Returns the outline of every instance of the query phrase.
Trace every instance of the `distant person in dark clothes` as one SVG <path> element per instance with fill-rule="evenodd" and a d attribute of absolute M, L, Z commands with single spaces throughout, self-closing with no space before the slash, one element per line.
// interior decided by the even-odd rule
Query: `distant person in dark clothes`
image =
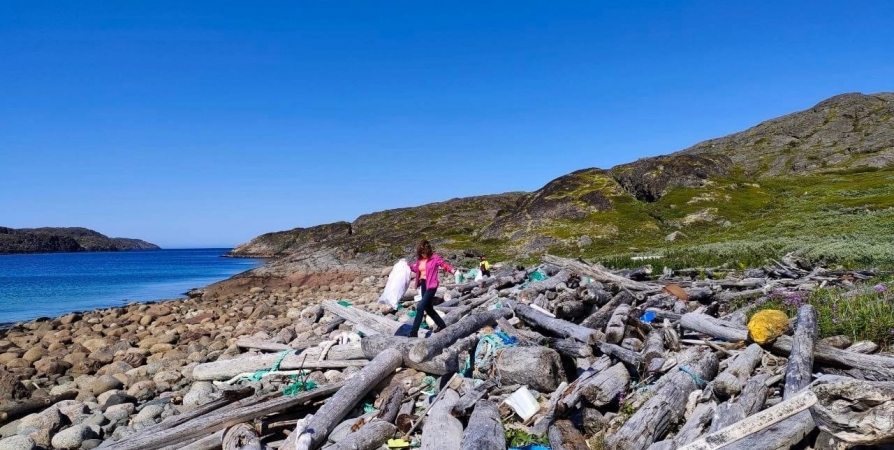
<path fill-rule="evenodd" d="M 452 274 L 456 271 L 440 256 L 434 253 L 430 244 L 426 239 L 419 243 L 416 251 L 418 260 L 410 267 L 416 278 L 416 288 L 420 290 L 422 298 L 417 304 L 414 322 L 409 337 L 418 337 L 418 332 L 425 314 L 429 315 L 438 327 L 437 331 L 444 329 L 446 325 L 434 308 L 433 302 L 439 283 L 438 277 L 440 268 Z"/>
<path fill-rule="evenodd" d="M 486 258 L 483 254 L 480 258 L 480 260 L 479 269 L 483 276 L 488 277 L 490 276 L 490 265 Z"/>

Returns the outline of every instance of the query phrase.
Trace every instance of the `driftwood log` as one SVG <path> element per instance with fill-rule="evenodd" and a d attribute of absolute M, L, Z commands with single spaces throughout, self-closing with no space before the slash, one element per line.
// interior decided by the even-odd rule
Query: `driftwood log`
<path fill-rule="evenodd" d="M 463 434 L 460 446 L 461 450 L 506 450 L 506 438 L 498 407 L 492 402 L 485 400 L 479 400 L 476 404 L 469 420 L 469 425 Z"/>
<path fill-rule="evenodd" d="M 617 432 L 605 439 L 609 447 L 626 450 L 646 450 L 649 446 L 663 437 L 668 431 L 672 424 L 680 422 L 689 394 L 699 388 L 701 383 L 713 379 L 718 370 L 718 358 L 704 347 L 693 347 L 685 350 L 679 357 L 679 369 L 664 375 L 661 383 L 656 383 L 653 394 Z"/>
<path fill-rule="evenodd" d="M 449 413 L 460 396 L 452 389 L 446 387 L 442 394 L 431 407 L 429 414 L 422 428 L 422 441 L 421 450 L 459 450 L 463 436 L 463 427 L 461 422 Z"/>
<path fill-rule="evenodd" d="M 580 395 L 593 405 L 597 407 L 603 406 L 615 400 L 621 393 L 625 391 L 630 382 L 630 374 L 622 363 L 618 363 L 606 370 L 602 371 L 586 380 L 579 388 Z"/>
<path fill-rule="evenodd" d="M 383 351 L 390 348 L 396 349 L 402 353 L 404 366 L 410 368 L 433 375 L 443 375 L 458 372 L 462 362 L 460 357 L 461 353 L 471 350 L 477 343 L 477 336 L 469 336 L 459 340 L 433 358 L 419 363 L 412 361 L 409 357 L 409 352 L 420 339 L 401 336 L 372 335 L 362 338 L 361 347 L 367 358 L 371 359 Z"/>
<path fill-rule="evenodd" d="M 600 265 L 590 265 L 570 259 L 558 257 L 551 255 L 544 255 L 543 261 L 572 271 L 582 276 L 589 277 L 596 281 L 615 284 L 631 290 L 642 291 L 648 291 L 657 289 L 655 285 L 633 281 L 629 279 L 612 273 Z"/>
<path fill-rule="evenodd" d="M 719 405 L 716 409 L 712 423 L 709 431 L 713 432 L 744 419 L 749 416 L 758 412 L 762 409 L 767 398 L 769 389 L 766 382 L 770 376 L 767 374 L 761 374 L 753 377 L 748 380 L 745 387 L 735 399 L 731 399 Z"/>
<path fill-rule="evenodd" d="M 814 355 L 815 361 L 833 365 L 856 368 L 876 373 L 894 380 L 894 357 L 888 357 L 880 355 L 868 355 L 841 350 L 818 342 L 815 347 Z M 725 321 L 701 314 L 688 313 L 681 318 L 681 327 L 688 329 L 732 342 L 745 341 L 748 333 L 747 329 Z M 771 349 L 775 353 L 788 356 L 792 349 L 792 338 L 787 336 L 780 336 L 772 345 Z"/>
<path fill-rule="evenodd" d="M 32 413 L 38 412 L 61 401 L 74 399 L 78 396 L 78 391 L 68 391 L 61 394 L 32 398 L 23 402 L 0 406 L 0 423 L 8 422 Z"/>
<path fill-rule="evenodd" d="M 841 441 L 851 445 L 871 445 L 894 444 L 894 382 L 871 382 L 849 379 L 841 379 L 830 382 L 819 382 L 810 388 L 817 395 L 818 402 L 812 409 L 812 414 L 818 427 Z"/>
<path fill-rule="evenodd" d="M 581 433 L 574 426 L 570 420 L 558 420 L 550 427 L 548 435 L 550 445 L 553 450 L 589 450 L 589 447 Z"/>
<path fill-rule="evenodd" d="M 558 353 L 551 349 L 543 347 L 508 347 L 498 351 L 492 365 L 494 369 L 494 377 L 502 384 L 514 384 L 527 385 L 540 392 L 553 392 L 561 382 L 567 379 Z"/>
<path fill-rule="evenodd" d="M 604 329 L 614 312 L 619 306 L 631 304 L 635 299 L 628 291 L 621 291 L 610 300 L 581 322 L 581 326 L 588 328 L 599 330 Z"/>
<path fill-rule="evenodd" d="M 811 390 L 806 390 L 794 397 L 778 404 L 727 427 L 706 436 L 678 449 L 679 450 L 712 450 L 720 448 L 739 448 L 739 446 L 730 446 L 734 443 L 740 444 L 745 438 L 793 416 L 808 409 L 816 403 L 817 397 Z M 754 443 L 755 447 L 751 447 L 752 450 L 757 448 L 764 449 L 778 448 L 766 443 Z"/>
<path fill-rule="evenodd" d="M 624 339 L 626 327 L 626 323 L 628 319 L 630 311 L 630 305 L 622 304 L 617 307 L 610 318 L 605 330 L 605 341 L 612 344 L 618 344 Z"/>
<path fill-rule="evenodd" d="M 717 402 L 711 401 L 710 402 L 699 404 L 673 439 L 673 444 L 674 448 L 686 445 L 697 439 L 702 435 L 706 433 L 710 426 L 717 406 Z"/>
<path fill-rule="evenodd" d="M 599 331 L 585 327 L 560 319 L 550 317 L 545 314 L 535 310 L 526 304 L 510 301 L 507 303 L 521 319 L 530 324 L 547 330 L 560 336 L 573 338 L 583 343 L 591 345 L 604 339 L 604 335 Z"/>
<path fill-rule="evenodd" d="M 380 419 L 376 419 L 362 426 L 359 430 L 352 433 L 342 440 L 337 443 L 327 447 L 327 450 L 373 450 L 381 448 L 387 441 L 398 433 L 397 427 L 391 423 Z"/>
<path fill-rule="evenodd" d="M 475 333 L 485 326 L 495 323 L 498 318 L 503 317 L 510 317 L 511 311 L 506 308 L 499 308 L 493 310 L 479 313 L 468 316 L 440 331 L 430 338 L 418 341 L 410 348 L 409 355 L 409 359 L 414 362 L 419 363 L 430 359 L 438 354 L 446 348 L 460 339 Z"/>
<path fill-rule="evenodd" d="M 367 365 L 360 343 L 352 343 L 343 345 L 333 345 L 330 349 L 326 360 L 318 360 L 320 352 L 313 352 L 305 354 L 290 353 L 280 362 L 279 370 L 344 368 L 349 367 L 361 367 Z M 193 378 L 198 381 L 225 380 L 246 373 L 252 373 L 260 370 L 269 369 L 280 356 L 276 354 L 264 354 L 262 355 L 245 357 L 228 360 L 216 361 L 200 364 L 193 369 Z"/>
<path fill-rule="evenodd" d="M 786 368 L 784 389 L 783 390 L 784 399 L 790 398 L 809 385 L 811 381 L 814 357 L 814 350 L 818 336 L 817 313 L 812 305 L 802 305 L 798 311 L 796 324 L 792 347 Z"/>
<path fill-rule="evenodd" d="M 315 449 L 323 445 L 331 432 L 365 395 L 401 365 L 403 358 L 400 352 L 394 348 L 384 351 L 377 356 L 322 406 L 313 417 L 304 432 L 311 435 L 310 439 L 311 443 L 310 448 Z"/>
<path fill-rule="evenodd" d="M 763 349 L 757 344 L 751 344 L 742 352 L 735 356 L 724 371 L 717 376 L 713 383 L 713 392 L 721 398 L 727 398 L 736 395 L 740 393 L 756 367 L 760 364 L 763 353 Z"/>
<path fill-rule="evenodd" d="M 381 333 L 387 335 L 395 335 L 402 326 L 400 323 L 390 320 L 380 315 L 373 314 L 356 307 L 346 307 L 333 300 L 325 300 L 322 304 L 323 308 L 333 314 L 346 320 L 354 324 L 362 331 L 367 334 Z"/>
<path fill-rule="evenodd" d="M 333 394 L 346 384 L 342 382 L 323 386 L 311 391 L 288 397 L 284 397 L 278 394 L 262 399 L 248 398 L 234 404 L 232 408 L 224 408 L 171 428 L 152 434 L 142 435 L 118 442 L 104 448 L 108 450 L 156 450 L 170 445 L 174 445 L 196 439 L 237 424 L 250 421 L 273 413 L 282 411 Z"/>
<path fill-rule="evenodd" d="M 649 374 L 658 372 L 664 366 L 664 332 L 660 329 L 654 329 L 648 334 L 642 354 L 644 368 L 645 372 Z"/>
<path fill-rule="evenodd" d="M 222 440 L 222 446 L 223 450 L 261 450 L 262 446 L 261 441 L 257 433 L 253 427 L 245 423 L 241 423 L 231 427 L 225 431 Z"/>

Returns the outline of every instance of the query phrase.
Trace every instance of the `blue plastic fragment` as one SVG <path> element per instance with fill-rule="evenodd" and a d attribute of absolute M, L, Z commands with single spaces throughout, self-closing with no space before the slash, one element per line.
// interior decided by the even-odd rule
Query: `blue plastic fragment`
<path fill-rule="evenodd" d="M 641 316 L 641 321 L 645 323 L 650 323 L 654 321 L 656 317 L 655 313 L 652 311 L 648 311 Z"/>

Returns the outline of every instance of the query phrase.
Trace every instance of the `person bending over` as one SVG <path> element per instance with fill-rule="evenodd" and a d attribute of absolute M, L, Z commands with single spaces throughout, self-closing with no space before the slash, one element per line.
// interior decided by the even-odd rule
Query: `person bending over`
<path fill-rule="evenodd" d="M 439 283 L 438 277 L 440 268 L 452 274 L 456 271 L 440 256 L 434 253 L 430 243 L 426 240 L 422 240 L 416 248 L 417 260 L 411 267 L 416 279 L 416 288 L 420 290 L 421 298 L 416 307 L 416 313 L 409 337 L 418 337 L 418 332 L 425 314 L 429 315 L 438 327 L 437 332 L 443 329 L 447 326 L 434 308 L 433 302 Z"/>

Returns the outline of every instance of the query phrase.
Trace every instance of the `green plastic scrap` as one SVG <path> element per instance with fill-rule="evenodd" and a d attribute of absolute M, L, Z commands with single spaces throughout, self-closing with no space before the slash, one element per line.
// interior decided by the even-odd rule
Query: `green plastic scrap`
<path fill-rule="evenodd" d="M 299 393 L 313 390 L 318 387 L 317 383 L 313 381 L 303 381 L 299 380 L 290 384 L 283 388 L 282 393 L 285 396 L 293 396 Z M 293 379 L 298 378 L 293 376 Z"/>
<path fill-rule="evenodd" d="M 279 370 L 281 363 L 288 354 L 292 352 L 292 350 L 286 350 L 281 352 L 271 367 L 272 368 L 259 370 L 252 375 L 248 378 L 251 381 L 260 381 L 265 374 Z"/>
<path fill-rule="evenodd" d="M 373 405 L 369 403 L 365 403 L 363 406 L 364 413 L 367 414 L 372 413 L 377 411 L 377 410 Z"/>
<path fill-rule="evenodd" d="M 342 306 L 347 307 L 351 307 L 352 305 L 351 303 L 346 300 L 339 300 L 337 303 Z"/>

